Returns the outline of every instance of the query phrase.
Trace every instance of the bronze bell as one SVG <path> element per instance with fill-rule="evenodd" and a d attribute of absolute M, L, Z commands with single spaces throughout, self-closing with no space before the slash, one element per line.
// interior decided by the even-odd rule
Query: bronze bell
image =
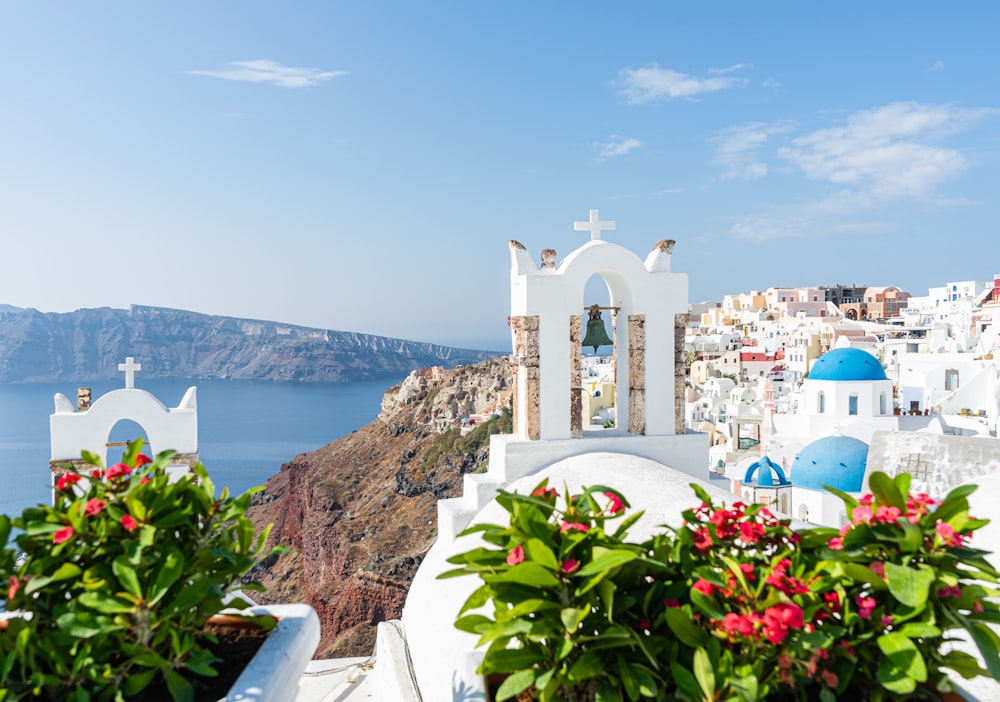
<path fill-rule="evenodd" d="M 589 307 L 589 318 L 587 324 L 587 331 L 585 337 L 582 342 L 583 347 L 589 346 L 593 347 L 595 354 L 600 346 L 613 346 L 613 342 L 607 335 L 604 320 L 602 319 L 599 306 L 595 304 Z"/>

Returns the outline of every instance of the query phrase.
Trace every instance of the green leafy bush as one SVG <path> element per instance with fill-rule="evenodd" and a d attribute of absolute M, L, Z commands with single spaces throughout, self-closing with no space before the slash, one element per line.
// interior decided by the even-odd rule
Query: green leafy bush
<path fill-rule="evenodd" d="M 538 700 L 618 702 L 625 699 L 739 700 L 932 699 L 953 688 L 946 674 L 1000 676 L 1000 639 L 987 624 L 1000 622 L 995 586 L 1000 577 L 982 551 L 969 547 L 969 537 L 987 521 L 969 517 L 967 497 L 975 487 L 958 487 L 941 500 L 908 493 L 910 477 L 874 473 L 869 480 L 873 493 L 858 499 L 840 492 L 852 521 L 840 531 L 823 527 L 795 531 L 761 505 L 716 506 L 702 489 L 692 485 L 702 504 L 685 512 L 681 528 L 664 528 L 641 544 L 626 541 L 626 530 L 642 513 L 623 519 L 615 532 L 607 532 L 608 521 L 624 517 L 625 498 L 609 487 L 591 487 L 556 506 L 557 493 L 543 482 L 528 496 L 501 491 L 497 501 L 510 513 L 509 525 L 480 524 L 462 534 L 480 534 L 485 544 L 449 560 L 460 567 L 440 577 L 475 574 L 483 581 L 461 608 L 456 627 L 479 636 L 478 646 L 487 646 L 480 672 L 508 674 L 496 697 L 503 701 L 531 688 Z M 971 656 L 951 648 L 949 631 L 968 631 L 980 650 L 986 670 Z"/>
<path fill-rule="evenodd" d="M 252 492 L 233 498 L 225 489 L 218 498 L 204 466 L 195 465 L 192 472 L 171 483 L 165 470 L 175 452 L 164 451 L 151 460 L 140 452 L 141 440 L 129 445 L 122 462 L 105 470 L 96 456 L 84 452 L 84 460 L 93 467 L 86 475 L 69 469 L 57 480 L 54 505 L 29 507 L 16 519 L 0 518 L 0 543 L 6 544 L 12 527 L 20 530 L 15 543 L 23 555 L 17 564 L 9 547 L 0 551 L 0 596 L 7 610 L 22 614 L 9 620 L 0 637 L 0 700 L 35 698 L 79 700 L 122 700 L 141 692 L 152 683 L 165 684 L 175 700 L 193 700 L 200 678 L 215 676 L 214 659 L 205 646 L 213 638 L 201 630 L 208 618 L 225 608 L 242 609 L 250 604 L 239 598 L 229 599 L 237 589 L 263 590 L 257 582 L 241 582 L 244 575 L 265 556 L 267 529 L 255 539 L 253 525 L 245 516 Z"/>

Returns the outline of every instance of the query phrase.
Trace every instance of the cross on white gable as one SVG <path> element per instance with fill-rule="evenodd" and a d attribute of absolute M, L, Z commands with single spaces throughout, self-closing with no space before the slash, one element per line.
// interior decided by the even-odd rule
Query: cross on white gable
<path fill-rule="evenodd" d="M 610 221 L 600 222 L 599 217 L 598 210 L 594 209 L 589 211 L 589 221 L 585 222 L 574 222 L 574 230 L 579 231 L 584 231 L 589 230 L 591 233 L 591 240 L 601 240 L 600 230 L 615 230 L 615 221 Z"/>
<path fill-rule="evenodd" d="M 118 370 L 125 373 L 125 387 L 128 389 L 134 389 L 134 373 L 141 370 L 141 364 L 139 364 L 134 362 L 134 357 L 126 357 L 125 363 L 118 364 Z"/>

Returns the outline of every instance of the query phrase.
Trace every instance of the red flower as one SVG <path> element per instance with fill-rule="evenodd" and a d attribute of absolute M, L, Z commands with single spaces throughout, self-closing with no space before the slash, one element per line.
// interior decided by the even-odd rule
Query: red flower
<path fill-rule="evenodd" d="M 64 473 L 58 478 L 56 486 L 59 491 L 63 490 L 74 485 L 81 480 L 81 475 L 74 473 Z"/>
<path fill-rule="evenodd" d="M 671 608 L 679 608 L 680 604 L 678 600 L 669 598 L 663 600 L 664 607 Z"/>
<path fill-rule="evenodd" d="M 98 468 L 95 468 L 90 472 L 91 478 L 98 480 L 101 479 L 105 476 L 105 470 Z"/>
<path fill-rule="evenodd" d="M 572 530 L 583 532 L 589 531 L 589 526 L 585 524 L 572 522 L 563 522 L 560 528 L 560 533 L 565 533 Z"/>
<path fill-rule="evenodd" d="M 9 587 L 7 597 L 8 601 L 13 599 L 18 591 L 22 585 L 21 581 L 14 575 L 9 575 Z"/>
<path fill-rule="evenodd" d="M 108 468 L 107 473 L 108 480 L 128 475 L 132 471 L 126 464 L 119 463 Z"/>
<path fill-rule="evenodd" d="M 703 553 L 707 551 L 711 548 L 713 541 L 709 531 L 707 527 L 701 527 L 694 532 L 693 539 L 695 549 Z"/>
<path fill-rule="evenodd" d="M 140 484 L 146 484 L 150 482 L 150 478 L 148 476 L 144 476 L 140 478 Z"/>
<path fill-rule="evenodd" d="M 511 566 L 516 565 L 524 561 L 525 556 L 524 555 L 523 544 L 520 544 L 509 552 L 506 559 L 506 563 Z"/>
<path fill-rule="evenodd" d="M 692 590 L 696 590 L 706 595 L 712 595 L 717 586 L 710 583 L 702 578 L 701 578 L 692 586 Z"/>
<path fill-rule="evenodd" d="M 754 621 L 749 617 L 730 612 L 726 614 L 721 623 L 721 629 L 731 636 L 737 634 L 743 637 L 747 638 L 753 635 L 754 631 Z"/>
<path fill-rule="evenodd" d="M 106 501 L 96 498 L 91 498 L 86 504 L 84 508 L 84 513 L 85 517 L 91 517 L 100 513 L 106 505 Z"/>
<path fill-rule="evenodd" d="M 129 514 L 122 515 L 120 522 L 121 524 L 126 530 L 131 531 L 138 526 L 138 522 Z"/>
<path fill-rule="evenodd" d="M 826 592 L 822 594 L 825 601 L 832 612 L 839 612 L 841 608 L 839 595 L 835 592 Z"/>
<path fill-rule="evenodd" d="M 757 543 L 765 534 L 765 529 L 764 525 L 754 522 L 740 522 L 739 526 L 740 532 L 740 540 L 745 543 L 750 544 Z"/>
<path fill-rule="evenodd" d="M 831 550 L 843 550 L 843 538 L 839 537 L 831 538 L 828 545 Z"/>
<path fill-rule="evenodd" d="M 878 507 L 875 513 L 875 520 L 890 523 L 895 523 L 901 515 L 901 511 L 898 507 L 892 506 L 883 506 Z"/>
<path fill-rule="evenodd" d="M 553 500 L 560 495 L 555 489 L 542 486 L 533 491 L 532 496 L 541 498 L 547 500 Z"/>
<path fill-rule="evenodd" d="M 624 509 L 625 506 L 620 497 L 614 493 L 610 492 L 605 492 L 604 495 L 611 501 L 607 509 L 610 514 L 616 514 Z"/>
<path fill-rule="evenodd" d="M 870 507 L 864 503 L 852 509 L 852 520 L 854 525 L 869 524 L 873 521 L 874 515 Z"/>
<path fill-rule="evenodd" d="M 773 644 L 779 644 L 787 637 L 789 630 L 801 629 L 804 623 L 802 610 L 798 605 L 791 603 L 779 603 L 766 609 L 763 616 L 763 632 L 766 638 Z"/>
<path fill-rule="evenodd" d="M 135 462 L 135 467 L 137 468 L 152 462 L 150 458 L 144 454 L 139 453 L 137 456 Z"/>
<path fill-rule="evenodd" d="M 839 682 L 838 676 L 834 672 L 827 670 L 820 671 L 820 676 L 823 680 L 826 685 L 831 688 L 835 688 L 838 686 Z"/>
<path fill-rule="evenodd" d="M 58 530 L 54 533 L 53 540 L 56 545 L 62 544 L 72 538 L 75 532 L 71 526 L 67 526 L 62 529 Z"/>
<path fill-rule="evenodd" d="M 568 559 L 564 561 L 561 567 L 562 572 L 567 575 L 572 573 L 579 569 L 579 561 L 572 559 Z"/>

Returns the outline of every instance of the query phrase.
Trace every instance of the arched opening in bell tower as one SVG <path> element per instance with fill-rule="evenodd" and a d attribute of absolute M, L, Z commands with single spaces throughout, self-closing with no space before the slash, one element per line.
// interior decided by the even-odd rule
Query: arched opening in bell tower
<path fill-rule="evenodd" d="M 124 453 L 129 443 L 138 439 L 144 439 L 147 443 L 141 451 L 151 457 L 155 454 L 153 448 L 148 444 L 149 434 L 140 423 L 130 419 L 119 419 L 110 430 L 106 442 L 106 454 L 105 467 L 121 462 Z"/>
<path fill-rule="evenodd" d="M 617 378 L 618 338 L 618 309 L 614 304 L 610 286 L 601 274 L 593 274 L 584 287 L 581 311 L 581 354 L 579 391 L 580 395 L 582 427 L 583 431 L 602 431 L 619 427 Z"/>

